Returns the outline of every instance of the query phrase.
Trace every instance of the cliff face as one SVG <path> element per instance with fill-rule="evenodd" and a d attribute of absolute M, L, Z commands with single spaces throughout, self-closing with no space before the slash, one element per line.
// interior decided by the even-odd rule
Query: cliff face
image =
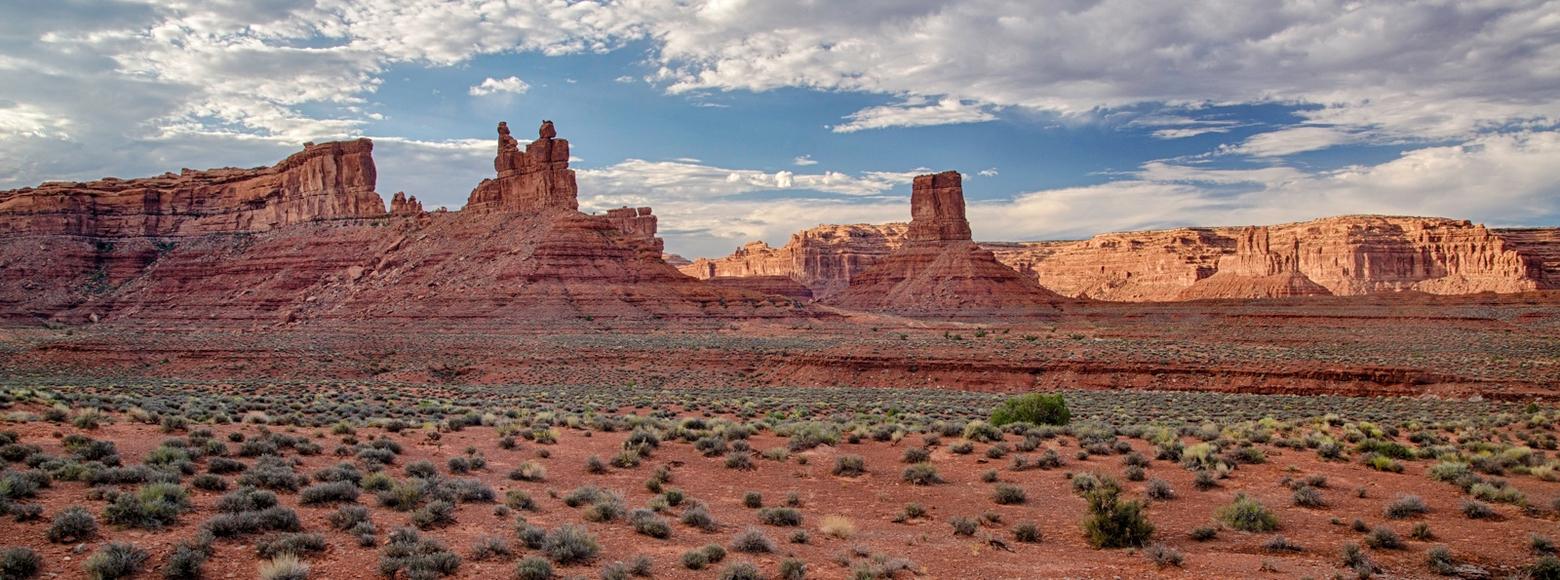
<path fill-rule="evenodd" d="M 538 131 L 538 138 L 528 144 L 522 153 L 518 148 L 518 141 L 512 137 L 506 123 L 499 123 L 498 153 L 494 162 L 496 178 L 483 180 L 471 193 L 462 211 L 477 213 L 517 211 L 578 210 L 577 187 L 574 171 L 568 168 L 569 146 L 567 139 L 556 139 L 556 131 L 551 121 L 544 121 Z"/>
<path fill-rule="evenodd" d="M 367 138 L 354 141 L 313 144 L 271 167 L 252 169 L 223 168 L 206 171 L 185 170 L 156 177 L 126 180 L 110 178 L 85 183 L 52 182 L 36 187 L 0 192 L 0 236 L 47 235 L 70 235 L 109 238 L 191 236 L 200 234 L 268 231 L 286 225 L 324 219 L 378 216 L 385 213 L 384 201 L 375 192 L 376 171 L 372 158 L 372 143 Z"/>
<path fill-rule="evenodd" d="M 1220 256 L 1234 248 L 1233 240 L 1219 235 L 1210 230 L 1187 228 L 1172 230 L 1103 234 L 1085 241 L 1005 243 L 983 243 L 1000 261 L 1035 279 L 1048 288 L 1066 296 L 1113 301 L 1148 301 L 1172 299 L 1183 289 L 1215 273 Z"/>
<path fill-rule="evenodd" d="M 854 276 L 872 266 L 902 245 L 910 226 L 902 222 L 878 225 L 862 224 L 820 226 L 794 234 L 782 248 L 774 248 L 760 241 L 747 244 L 728 257 L 716 259 L 700 259 L 679 268 L 683 273 L 702 279 L 765 276 L 786 276 L 807 288 L 814 297 L 827 297 L 842 291 Z"/>
<path fill-rule="evenodd" d="M 1017 314 L 1024 315 L 1055 313 L 1055 305 L 1064 299 L 998 261 L 991 251 L 980 247 L 972 241 L 965 213 L 960 174 L 952 171 L 916 177 L 913 183 L 912 214 L 908 238 L 903 245 L 873 266 L 850 280 L 847 289 L 824 301 L 845 308 L 915 315 L 981 316 Z"/>
<path fill-rule="evenodd" d="M 657 221 L 650 208 L 624 208 L 593 216 L 576 211 L 565 143 L 544 123 L 541 137 L 522 154 L 506 144 L 501 130 L 498 176 L 478 186 L 478 206 L 468 211 L 425 213 L 415 198 L 396 194 L 390 216 L 382 205 L 355 214 L 347 211 L 372 194 L 372 163 L 364 140 L 360 165 L 349 164 L 353 147 L 315 146 L 269 170 L 257 170 L 240 182 L 227 170 L 177 178 L 204 186 L 190 188 L 213 195 L 193 207 L 214 208 L 227 192 L 262 189 L 255 183 L 278 184 L 268 199 L 287 208 L 314 208 L 312 213 L 250 204 L 243 222 L 228 212 L 212 216 L 184 212 L 171 222 L 163 212 L 143 212 L 140 223 L 179 224 L 183 237 L 104 237 L 103 232 L 123 232 L 100 225 L 61 232 L 50 215 L 10 213 L 20 231 L 46 231 L 70 235 L 0 235 L 0 318 L 99 320 L 170 327 L 221 327 L 290 324 L 460 323 L 466 326 L 501 325 L 507 328 L 609 319 L 646 322 L 796 316 L 793 300 L 734 287 L 713 285 L 688 277 L 663 261 Z M 366 196 L 355 186 L 367 175 Z M 352 216 L 376 219 L 320 219 Z"/>
<path fill-rule="evenodd" d="M 1258 298 L 1315 295 L 1359 295 L 1414 291 L 1437 294 L 1508 293 L 1560 287 L 1560 228 L 1490 229 L 1460 219 L 1385 216 L 1341 216 L 1306 222 L 1255 227 L 1190 228 L 1101 234 L 1087 240 L 1013 243 L 981 242 L 1001 262 L 1063 296 L 1111 301 L 1170 301 L 1206 298 Z M 834 295 L 852 279 L 835 264 L 873 265 L 882 259 L 881 249 L 902 246 L 909 234 L 900 223 L 883 225 L 823 226 L 794 235 L 791 243 L 777 250 L 755 241 L 727 258 L 697 261 L 683 271 L 698 277 L 784 275 L 803 282 L 821 296 Z M 849 227 L 851 244 L 821 243 L 817 232 L 829 232 Z M 925 229 L 935 233 L 945 226 L 956 238 L 960 229 L 956 220 Z M 797 260 L 804 251 L 826 256 L 828 260 Z"/>

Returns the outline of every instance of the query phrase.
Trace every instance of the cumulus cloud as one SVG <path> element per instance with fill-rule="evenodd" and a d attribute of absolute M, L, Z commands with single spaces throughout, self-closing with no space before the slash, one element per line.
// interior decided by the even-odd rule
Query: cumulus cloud
<path fill-rule="evenodd" d="M 805 155 L 796 156 L 793 160 L 794 165 L 801 166 L 809 166 L 816 165 L 818 162 L 809 155 Z"/>
<path fill-rule="evenodd" d="M 511 94 L 522 94 L 528 91 L 530 87 L 527 83 L 515 76 L 511 76 L 501 79 L 497 79 L 490 77 L 484 79 L 481 83 L 469 87 L 468 94 L 472 96 L 486 96 L 504 93 Z"/>

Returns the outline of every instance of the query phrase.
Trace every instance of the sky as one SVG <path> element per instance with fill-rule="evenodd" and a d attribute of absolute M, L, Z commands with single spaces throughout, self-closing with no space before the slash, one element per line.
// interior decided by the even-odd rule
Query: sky
<path fill-rule="evenodd" d="M 1102 232 L 1184 226 L 1276 223 L 1355 213 L 1446 216 L 1499 226 L 1560 226 L 1560 3 L 1531 0 L 1400 1 L 830 0 L 783 2 L 736 0 L 509 1 L 219 0 L 166 1 L 54 0 L 0 4 L 0 189 L 109 176 L 129 178 L 188 168 L 268 166 L 312 141 L 373 138 L 381 195 L 407 191 L 429 207 L 459 208 L 478 181 L 491 175 L 498 120 L 508 121 L 522 141 L 546 118 L 571 142 L 583 211 L 651 205 L 669 251 L 691 257 L 724 255 L 752 239 L 782 245 L 793 232 L 820 224 L 908 221 L 909 181 L 920 172 L 960 170 L 977 240 L 1078 239 Z"/>

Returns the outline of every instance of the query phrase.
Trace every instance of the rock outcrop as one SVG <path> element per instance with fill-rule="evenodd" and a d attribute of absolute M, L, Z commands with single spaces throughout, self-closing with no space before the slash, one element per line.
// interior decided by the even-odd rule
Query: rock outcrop
<path fill-rule="evenodd" d="M 1122 302 L 1327 295 L 1347 296 L 1411 291 L 1439 294 L 1490 292 L 1510 293 L 1560 287 L 1560 228 L 1489 229 L 1460 219 L 1382 216 L 1342 216 L 1306 222 L 1255 227 L 1185 228 L 1100 234 L 1083 241 L 983 242 L 980 246 L 993 252 L 998 260 L 1053 291 L 1068 297 Z M 857 237 L 851 245 L 824 246 L 833 263 L 875 264 L 882 255 L 859 248 L 897 247 L 910 234 L 899 223 L 882 226 L 821 226 L 793 236 L 793 243 L 777 250 L 757 242 L 719 260 L 700 260 L 682 270 L 697 277 L 771 275 L 787 275 L 808 285 L 821 297 L 834 293 L 817 289 L 842 287 L 851 277 L 813 261 L 793 260 L 814 232 L 849 227 Z M 955 219 L 924 231 L 948 227 L 957 235 L 959 222 Z"/>
<path fill-rule="evenodd" d="M 786 276 L 806 287 L 812 296 L 819 298 L 831 296 L 843 290 L 854 276 L 876 264 L 903 244 L 910 225 L 903 223 L 890 223 L 881 225 L 861 224 L 820 226 L 793 234 L 788 242 L 780 248 L 774 248 L 759 240 L 745 245 L 728 257 L 716 259 L 700 259 L 679 268 L 685 274 L 703 279 L 766 276 Z"/>
<path fill-rule="evenodd" d="M 912 194 L 912 218 L 904 244 L 876 265 L 852 278 L 847 288 L 824 302 L 844 308 L 911 315 L 968 316 L 1050 314 L 1064 299 L 996 260 L 994 253 L 973 243 L 966 218 L 960 174 L 952 171 L 915 177 Z"/>
<path fill-rule="evenodd" d="M 409 197 L 403 192 L 397 192 L 392 197 L 390 209 L 390 214 L 396 216 L 415 216 L 424 213 L 424 209 L 420 201 L 414 196 Z"/>
<path fill-rule="evenodd" d="M 392 198 L 392 215 L 416 215 L 418 219 L 385 220 L 386 210 L 373 190 L 368 143 L 312 146 L 272 169 L 159 178 L 194 184 L 178 191 L 208 194 L 208 198 L 173 197 L 194 207 L 211 208 L 240 192 L 275 184 L 258 202 L 243 206 L 253 217 L 238 222 L 228 211 L 222 221 L 184 211 L 172 221 L 165 212 L 146 212 L 155 232 L 174 223 L 184 237 L 104 237 L 104 232 L 129 236 L 139 229 L 76 226 L 62 230 L 51 214 L 3 214 L 16 228 L 0 237 L 0 318 L 83 320 L 164 327 L 247 327 L 264 325 L 443 324 L 458 321 L 464 328 L 496 325 L 511 328 L 607 321 L 650 324 L 803 316 L 792 298 L 703 282 L 684 275 L 663 261 L 656 219 L 649 208 L 624 208 L 593 216 L 574 210 L 573 173 L 567 167 L 567 145 L 548 122 L 523 154 L 505 130 L 501 130 L 496 179 L 485 180 L 473 197 L 488 201 L 467 211 L 424 213 L 415 199 L 398 194 Z M 317 210 L 310 213 L 267 209 L 266 203 Z M 101 219 L 106 212 L 80 214 Z"/>
<path fill-rule="evenodd" d="M 203 171 L 185 170 L 156 177 L 126 180 L 110 178 L 89 182 L 49 182 L 40 186 L 0 192 L 0 236 L 39 235 L 69 235 L 110 238 L 191 236 L 214 233 L 258 232 L 315 220 L 377 216 L 385 213 L 384 202 L 375 191 L 376 171 L 372 158 L 372 142 L 366 138 L 353 141 L 314 144 L 270 167 L 248 169 L 226 168 Z"/>
<path fill-rule="evenodd" d="M 523 152 L 519 150 L 517 140 L 512 137 L 506 123 L 500 122 L 498 126 L 499 142 L 494 164 L 497 177 L 483 180 L 471 193 L 463 210 L 476 213 L 514 211 L 527 211 L 578 210 L 576 175 L 569 167 L 569 145 L 567 139 L 556 139 L 556 130 L 551 121 L 544 121 L 539 129 L 537 139 L 527 144 Z"/>

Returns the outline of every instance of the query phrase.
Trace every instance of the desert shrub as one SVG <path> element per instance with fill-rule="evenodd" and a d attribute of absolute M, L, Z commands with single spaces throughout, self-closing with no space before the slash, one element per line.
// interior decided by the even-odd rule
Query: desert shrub
<path fill-rule="evenodd" d="M 1083 494 L 1089 505 L 1090 516 L 1084 520 L 1083 529 L 1090 544 L 1097 548 L 1140 547 L 1145 544 L 1155 529 L 1143 514 L 1144 503 L 1140 501 L 1120 501 L 1120 487 L 1112 480 L 1105 478 Z"/>
<path fill-rule="evenodd" d="M 1143 467 L 1135 465 L 1131 465 L 1124 468 L 1123 472 L 1123 476 L 1130 481 L 1142 481 L 1146 478 L 1146 473 Z"/>
<path fill-rule="evenodd" d="M 962 432 L 963 437 L 969 441 L 980 442 L 988 442 L 997 441 L 1002 438 L 1002 432 L 1000 428 L 984 421 L 978 420 L 968 422 Z"/>
<path fill-rule="evenodd" d="M 0 549 L 0 578 L 22 580 L 35 577 L 39 572 L 42 562 L 40 557 L 31 549 L 23 547 L 8 546 Z"/>
<path fill-rule="evenodd" d="M 281 554 L 261 564 L 258 574 L 261 580 L 306 580 L 309 576 L 310 566 L 302 561 L 294 554 Z"/>
<path fill-rule="evenodd" d="M 1426 566 L 1434 573 L 1445 576 L 1451 576 L 1456 574 L 1457 564 L 1450 551 L 1446 546 L 1435 546 L 1428 550 L 1426 554 Z"/>
<path fill-rule="evenodd" d="M 998 484 L 993 493 L 993 501 L 998 504 L 1003 505 L 1013 505 L 1022 504 L 1027 501 L 1027 496 L 1023 488 L 1017 486 L 1006 484 Z"/>
<path fill-rule="evenodd" d="M 1379 569 L 1364 551 L 1359 544 L 1353 543 L 1344 544 L 1341 558 L 1343 566 L 1355 571 L 1358 576 L 1365 578 L 1379 571 Z"/>
<path fill-rule="evenodd" d="M 679 520 L 684 524 L 708 532 L 718 529 L 718 525 L 708 511 L 706 507 L 702 505 L 695 505 L 684 511 Z"/>
<path fill-rule="evenodd" d="M 48 541 L 56 543 L 75 543 L 90 540 L 96 536 L 98 529 L 97 521 L 90 512 L 80 506 L 72 506 L 58 513 L 53 519 L 47 533 Z"/>
<path fill-rule="evenodd" d="M 1537 555 L 1552 555 L 1556 553 L 1557 549 L 1555 543 L 1548 537 L 1535 533 L 1530 535 L 1530 541 L 1529 543 L 1530 551 Z"/>
<path fill-rule="evenodd" d="M 707 553 L 701 549 L 694 549 L 686 552 L 681 556 L 680 560 L 683 566 L 690 570 L 700 570 L 706 567 L 710 564 Z"/>
<path fill-rule="evenodd" d="M 1504 485 L 1488 482 L 1479 482 L 1469 487 L 1468 493 L 1477 499 L 1501 503 L 1522 504 L 1526 502 L 1525 497 L 1520 490 Z"/>
<path fill-rule="evenodd" d="M 517 563 L 515 568 L 514 577 L 518 580 L 549 580 L 554 577 L 554 573 L 551 564 L 545 559 L 533 556 L 524 558 Z"/>
<path fill-rule="evenodd" d="M 260 458 L 258 462 L 239 476 L 238 483 L 243 486 L 248 486 L 281 491 L 295 491 L 308 481 L 305 477 L 295 472 L 292 466 L 283 459 L 273 455 L 267 455 Z"/>
<path fill-rule="evenodd" d="M 505 505 L 511 509 L 520 510 L 533 511 L 537 509 L 536 504 L 530 494 L 522 490 L 509 490 L 506 492 Z"/>
<path fill-rule="evenodd" d="M 545 480 L 546 476 L 546 469 L 541 465 L 533 461 L 525 461 L 513 470 L 509 472 L 508 477 L 513 480 L 532 482 L 540 482 Z"/>
<path fill-rule="evenodd" d="M 751 470 L 756 468 L 750 456 L 746 451 L 734 450 L 726 455 L 724 462 L 725 467 L 729 469 L 742 470 Z"/>
<path fill-rule="evenodd" d="M 780 580 L 804 580 L 806 576 L 806 564 L 801 560 L 793 558 L 788 558 L 781 561 L 778 568 L 777 575 Z"/>
<path fill-rule="evenodd" d="M 802 522 L 802 515 L 800 511 L 793 508 L 785 507 L 775 507 L 773 508 L 764 508 L 759 510 L 758 517 L 761 522 L 768 525 L 777 526 L 799 526 Z"/>
<path fill-rule="evenodd" d="M 1403 539 L 1393 530 L 1385 526 L 1378 526 L 1370 531 L 1365 538 L 1366 545 L 1372 548 L 1379 549 L 1397 549 L 1403 547 Z"/>
<path fill-rule="evenodd" d="M 130 577 L 139 572 L 149 558 L 148 552 L 132 544 L 123 542 L 112 542 L 100 548 L 85 561 L 84 568 L 88 576 L 94 580 L 107 580 Z"/>
<path fill-rule="evenodd" d="M 1389 519 L 1403 519 L 1428 513 L 1429 508 L 1420 497 L 1413 495 L 1401 495 L 1384 507 L 1384 515 Z"/>
<path fill-rule="evenodd" d="M 1475 500 L 1463 500 L 1461 507 L 1462 512 L 1468 519 L 1492 519 L 1497 516 L 1497 512 L 1488 504 Z"/>
<path fill-rule="evenodd" d="M 241 473 L 247 469 L 247 465 L 240 461 L 224 457 L 214 457 L 208 461 L 207 467 L 207 471 L 212 474 L 224 474 Z"/>
<path fill-rule="evenodd" d="M 549 533 L 541 549 L 552 561 L 561 565 L 576 563 L 587 562 L 594 559 L 600 553 L 600 545 L 596 540 L 584 527 L 566 524 Z"/>
<path fill-rule="evenodd" d="M 359 495 L 359 490 L 356 484 L 350 481 L 334 481 L 325 483 L 316 484 L 305 488 L 299 493 L 299 502 L 304 505 L 313 505 L 337 502 L 355 502 Z"/>
<path fill-rule="evenodd" d="M 432 500 L 425 505 L 413 511 L 411 515 L 411 521 L 417 528 L 425 530 L 440 526 L 447 525 L 455 522 L 455 506 L 452 502 L 444 500 Z"/>
<path fill-rule="evenodd" d="M 472 561 L 481 561 L 499 557 L 506 557 L 510 555 L 511 551 L 506 540 L 500 537 L 484 535 L 476 539 L 473 543 L 468 556 Z"/>
<path fill-rule="evenodd" d="M 820 532 L 828 536 L 846 540 L 855 534 L 855 524 L 849 519 L 840 515 L 829 515 L 823 517 L 820 521 L 818 528 Z"/>
<path fill-rule="evenodd" d="M 754 564 L 747 562 L 735 562 L 722 569 L 718 576 L 718 580 L 762 580 L 764 577 L 762 573 Z"/>
<path fill-rule="evenodd" d="M 955 535 L 964 536 L 972 536 L 978 529 L 979 525 L 978 521 L 973 518 L 961 516 L 957 516 L 949 519 L 949 523 Z"/>
<path fill-rule="evenodd" d="M 743 505 L 748 508 L 753 509 L 761 508 L 763 505 L 762 493 L 755 491 L 748 491 L 744 493 L 743 500 Z"/>
<path fill-rule="evenodd" d="M 774 551 L 775 547 L 772 541 L 758 528 L 749 527 L 732 538 L 731 545 L 732 549 L 739 552 L 752 553 L 769 553 Z"/>
<path fill-rule="evenodd" d="M 1218 529 L 1213 526 L 1202 526 L 1192 530 L 1188 535 L 1192 539 L 1199 542 L 1212 540 L 1217 537 Z"/>
<path fill-rule="evenodd" d="M 360 523 L 370 521 L 370 513 L 366 507 L 359 505 L 346 505 L 341 507 L 327 518 L 328 523 L 332 528 L 345 531 L 351 529 Z"/>
<path fill-rule="evenodd" d="M 459 568 L 461 561 L 459 556 L 449 550 L 441 543 L 436 540 L 423 538 L 414 528 L 399 528 L 389 535 L 388 542 L 381 552 L 379 570 L 382 575 L 391 578 L 404 571 L 407 578 L 430 578 L 453 575 Z"/>
<path fill-rule="evenodd" d="M 1299 552 L 1303 551 L 1303 547 L 1295 543 L 1282 535 L 1276 535 L 1264 544 L 1264 549 L 1271 552 Z"/>
<path fill-rule="evenodd" d="M 1259 502 L 1243 494 L 1238 494 L 1232 503 L 1220 508 L 1217 513 L 1218 518 L 1233 529 L 1250 532 L 1265 532 L 1272 531 L 1278 528 L 1278 520 L 1276 516 Z"/>
<path fill-rule="evenodd" d="M 208 473 L 195 476 L 191 481 L 191 485 L 196 488 L 207 491 L 224 491 L 228 489 L 229 485 L 226 479 L 214 474 Z"/>
<path fill-rule="evenodd" d="M 1434 535 L 1427 523 L 1423 522 L 1419 522 L 1412 527 L 1409 536 L 1415 540 L 1426 541 L 1433 539 Z"/>
<path fill-rule="evenodd" d="M 902 476 L 903 480 L 914 485 L 930 485 L 940 483 L 943 481 L 933 466 L 928 463 L 922 463 L 909 466 L 903 471 Z"/>
<path fill-rule="evenodd" d="M 176 546 L 162 570 L 162 575 L 165 580 L 197 580 L 204 577 L 204 566 L 210 555 L 211 548 L 208 542 L 197 541 L 182 543 Z"/>
<path fill-rule="evenodd" d="M 263 539 L 256 546 L 258 553 L 262 558 L 269 558 L 285 554 L 290 554 L 298 556 L 322 552 L 326 549 L 326 541 L 322 535 L 313 533 L 284 533 Z"/>
<path fill-rule="evenodd" d="M 1470 464 L 1461 462 L 1451 461 L 1440 461 L 1428 469 L 1427 474 L 1433 480 L 1445 482 L 1454 482 L 1472 476 Z"/>
<path fill-rule="evenodd" d="M 1000 426 L 1018 422 L 1026 422 L 1038 425 L 1066 425 L 1070 420 L 1071 414 L 1062 395 L 1055 394 L 1032 393 L 1006 400 L 993 410 L 991 416 L 991 425 Z"/>
<path fill-rule="evenodd" d="M 952 453 L 960 455 L 966 455 L 973 452 L 974 446 L 972 442 L 966 441 L 961 441 L 950 446 L 949 451 Z"/>
<path fill-rule="evenodd" d="M 1181 552 L 1172 547 L 1162 543 L 1156 543 L 1150 546 L 1145 551 L 1146 556 L 1160 568 L 1171 567 L 1179 567 L 1183 564 L 1184 557 Z"/>
<path fill-rule="evenodd" d="M 637 533 L 659 539 L 668 538 L 671 534 L 671 526 L 665 519 L 657 515 L 653 511 L 646 509 L 637 509 L 629 514 L 629 522 Z"/>
<path fill-rule="evenodd" d="M 1292 498 L 1294 505 L 1302 507 L 1313 508 L 1321 508 L 1327 505 L 1320 491 L 1316 488 L 1309 485 L 1302 485 L 1293 489 Z"/>
<path fill-rule="evenodd" d="M 838 456 L 832 471 L 833 475 L 850 477 L 862 475 L 865 471 L 865 462 L 864 458 L 858 455 L 851 455 L 847 454 Z"/>
<path fill-rule="evenodd" d="M 147 529 L 158 529 L 177 522 L 178 515 L 191 507 L 187 492 L 177 484 L 165 483 L 152 483 L 140 487 L 133 493 L 120 494 L 104 511 L 104 520 L 111 524 Z"/>
<path fill-rule="evenodd" d="M 1152 500 L 1163 501 L 1167 501 L 1175 498 L 1175 493 L 1166 480 L 1154 478 L 1148 481 L 1145 487 L 1145 496 Z"/>
<path fill-rule="evenodd" d="M 1015 526 L 1013 532 L 1014 540 L 1025 543 L 1039 543 L 1042 539 L 1042 533 L 1035 523 L 1021 523 Z"/>

